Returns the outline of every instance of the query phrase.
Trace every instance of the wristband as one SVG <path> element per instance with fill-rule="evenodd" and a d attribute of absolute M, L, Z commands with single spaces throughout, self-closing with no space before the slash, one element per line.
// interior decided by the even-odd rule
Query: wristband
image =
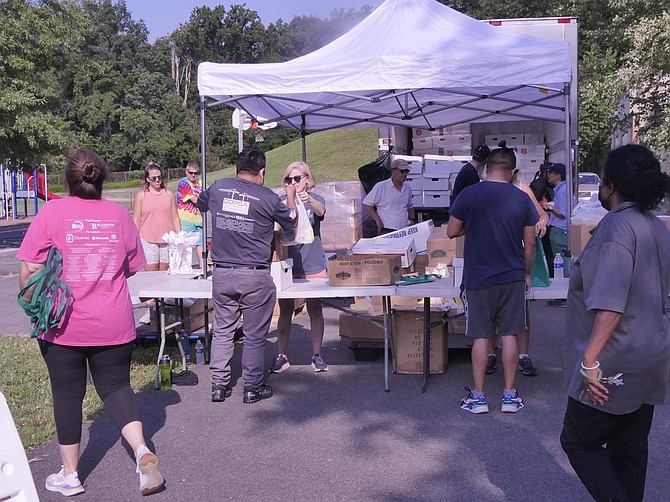
<path fill-rule="evenodd" d="M 600 366 L 600 365 L 599 361 L 596 361 L 594 366 L 592 367 L 588 367 L 584 366 L 583 361 L 579 363 L 581 364 L 580 365 L 581 369 L 586 370 L 586 371 L 598 369 Z"/>

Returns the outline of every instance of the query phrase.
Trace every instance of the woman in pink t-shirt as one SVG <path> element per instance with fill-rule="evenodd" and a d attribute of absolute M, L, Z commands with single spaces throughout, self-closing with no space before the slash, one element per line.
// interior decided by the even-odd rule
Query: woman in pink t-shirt
<path fill-rule="evenodd" d="M 54 405 L 54 414 L 63 466 L 60 471 L 47 477 L 46 486 L 48 490 L 71 496 L 85 491 L 77 475 L 82 425 L 82 402 L 86 391 L 87 365 L 90 370 L 97 392 L 124 437 L 133 449 L 140 478 L 140 490 L 144 495 L 158 490 L 164 483 L 162 475 L 157 471 L 157 456 L 146 447 L 137 402 L 130 384 L 130 366 L 134 340 L 136 335 L 133 310 L 126 280 L 146 264 L 137 229 L 127 209 L 118 204 L 102 199 L 102 186 L 108 171 L 105 161 L 92 151 L 79 148 L 67 161 L 65 174 L 70 196 L 63 199 L 49 201 L 31 223 L 17 255 L 21 261 L 19 281 L 22 290 L 32 276 L 44 268 L 50 248 L 55 247 L 63 256 L 61 279 L 71 288 L 73 301 L 66 311 L 59 326 L 39 334 L 38 343 L 49 373 Z M 22 298 L 30 302 L 33 293 L 30 289 Z"/>

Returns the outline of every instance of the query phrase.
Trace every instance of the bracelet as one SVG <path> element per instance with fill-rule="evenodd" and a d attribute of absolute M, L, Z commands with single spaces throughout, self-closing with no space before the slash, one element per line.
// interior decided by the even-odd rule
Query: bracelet
<path fill-rule="evenodd" d="M 590 381 L 596 382 L 600 382 L 602 378 L 602 370 L 598 369 L 598 373 L 597 376 L 592 376 L 586 373 L 585 369 L 580 369 L 580 374 L 585 378 Z"/>
<path fill-rule="evenodd" d="M 595 366 L 591 367 L 588 367 L 584 366 L 583 361 L 579 363 L 581 368 L 582 369 L 587 371 L 590 370 L 598 369 L 600 366 L 599 360 L 595 362 Z"/>

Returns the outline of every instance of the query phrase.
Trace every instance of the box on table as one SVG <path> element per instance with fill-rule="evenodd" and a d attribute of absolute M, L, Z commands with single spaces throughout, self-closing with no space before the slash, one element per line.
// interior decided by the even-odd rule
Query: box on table
<path fill-rule="evenodd" d="M 285 260 L 271 262 L 270 268 L 270 272 L 277 291 L 281 291 L 291 286 L 292 284 L 292 268 L 293 260 L 289 258 Z"/>
<path fill-rule="evenodd" d="M 456 251 L 456 239 L 450 239 L 447 235 L 447 225 L 439 227 L 435 227 L 435 231 L 428 239 L 427 245 L 428 247 L 427 253 L 428 261 L 428 266 L 436 267 L 438 263 L 443 263 L 448 266 L 452 264 Z"/>
<path fill-rule="evenodd" d="M 394 372 L 403 374 L 423 374 L 423 311 L 409 310 L 397 310 L 393 315 L 392 345 L 394 357 Z M 431 374 L 442 373 L 447 369 L 447 339 L 445 325 L 441 323 L 431 329 L 430 336 L 430 361 L 429 366 Z M 431 321 L 438 321 L 442 319 L 442 312 L 430 312 Z"/>
<path fill-rule="evenodd" d="M 591 235 L 590 232 L 592 230 L 597 226 L 598 222 L 583 222 L 579 224 L 575 223 L 570 223 L 570 250 L 573 256 L 576 257 L 582 252 Z"/>
<path fill-rule="evenodd" d="M 183 327 L 189 334 L 204 327 L 205 323 L 205 318 L 204 314 L 205 306 L 205 300 L 201 298 L 194 301 L 191 305 L 183 307 Z M 177 305 L 171 304 L 164 304 L 165 324 L 168 325 L 179 321 L 179 309 Z M 151 309 L 150 327 L 152 332 L 159 332 L 158 312 L 156 308 Z M 210 312 L 210 321 L 213 320 L 213 316 Z M 209 307 L 214 306 L 210 300 Z"/>
<path fill-rule="evenodd" d="M 401 260 L 400 256 L 369 255 L 365 256 L 343 255 L 329 261 L 328 266 L 328 277 L 330 287 L 368 285 L 390 285 L 402 279 L 401 268 Z"/>
<path fill-rule="evenodd" d="M 412 236 L 400 239 L 386 240 L 381 241 L 370 238 L 363 238 L 358 241 L 353 248 L 353 255 L 397 255 L 401 257 L 401 267 L 410 267 L 413 262 L 416 255 L 416 249 Z"/>
<path fill-rule="evenodd" d="M 426 243 L 429 235 L 433 233 L 434 229 L 434 225 L 432 219 L 413 225 L 373 238 L 373 240 L 403 239 L 408 237 L 412 237 L 414 241 L 416 253 L 421 253 L 426 251 L 427 247 Z"/>

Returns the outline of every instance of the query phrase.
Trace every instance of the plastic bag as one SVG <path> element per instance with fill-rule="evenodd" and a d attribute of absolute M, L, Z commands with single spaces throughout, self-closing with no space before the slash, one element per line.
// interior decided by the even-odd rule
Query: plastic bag
<path fill-rule="evenodd" d="M 391 171 L 389 167 L 390 159 L 390 154 L 386 152 L 375 160 L 363 166 L 358 169 L 358 176 L 366 194 L 370 192 L 376 183 L 387 179 L 391 177 Z"/>
<path fill-rule="evenodd" d="M 531 275 L 531 287 L 550 287 L 550 282 L 549 273 L 542 242 L 540 238 L 536 235 L 535 239 L 536 249 L 535 260 L 533 264 Z"/>
<path fill-rule="evenodd" d="M 281 244 L 285 246 L 289 246 L 301 244 L 308 244 L 314 241 L 314 233 L 306 210 L 302 201 L 296 197 L 296 205 L 298 216 L 298 226 L 291 232 L 282 232 L 281 239 Z"/>
<path fill-rule="evenodd" d="M 179 274 L 187 274 L 192 272 L 192 258 L 193 248 L 200 240 L 200 234 L 195 232 L 187 232 L 181 231 L 178 233 L 171 231 L 165 234 L 161 237 L 168 245 L 168 258 L 169 264 L 167 273 L 170 275 Z"/>

